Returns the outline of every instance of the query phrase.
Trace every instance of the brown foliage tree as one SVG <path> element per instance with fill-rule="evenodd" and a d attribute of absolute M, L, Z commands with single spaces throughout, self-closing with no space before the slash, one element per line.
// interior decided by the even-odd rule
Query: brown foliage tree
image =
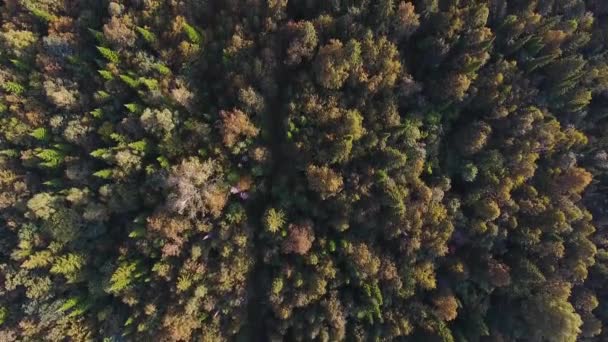
<path fill-rule="evenodd" d="M 340 191 L 343 186 L 343 181 L 341 176 L 327 166 L 323 166 L 319 167 L 311 164 L 307 169 L 306 173 L 309 186 L 312 190 L 320 194 L 323 199 L 330 197 Z"/>
<path fill-rule="evenodd" d="M 397 34 L 401 37 L 408 37 L 412 35 L 416 31 L 420 24 L 419 15 L 415 12 L 415 8 L 413 4 L 409 2 L 402 1 L 398 6 L 395 13 L 394 25 L 396 29 Z"/>
<path fill-rule="evenodd" d="M 457 316 L 458 303 L 456 299 L 453 295 L 439 295 L 433 299 L 433 303 L 435 306 L 435 312 L 437 316 L 443 320 L 448 321 L 454 320 Z"/>
<path fill-rule="evenodd" d="M 310 59 L 313 55 L 318 42 L 317 35 L 313 24 L 307 21 L 302 21 L 298 22 L 290 22 L 286 25 L 287 35 L 289 40 L 289 44 L 287 50 L 287 54 L 286 63 L 290 65 L 298 64 L 305 60 Z"/>
<path fill-rule="evenodd" d="M 489 280 L 493 285 L 497 287 L 501 287 L 508 286 L 511 281 L 510 273 L 510 268 L 506 265 L 497 261 L 497 260 L 492 259 L 488 261 L 488 266 Z"/>
<path fill-rule="evenodd" d="M 103 30 L 105 38 L 119 48 L 125 48 L 133 45 L 137 37 L 135 32 L 130 28 L 133 26 L 131 18 L 127 16 L 121 17 L 112 17 L 108 23 L 104 25 Z"/>
<path fill-rule="evenodd" d="M 170 192 L 167 198 L 167 206 L 169 210 L 194 218 L 200 215 L 204 217 L 208 215 L 215 217 L 219 216 L 228 199 L 228 192 L 219 173 L 219 167 L 213 160 L 209 160 L 202 162 L 197 158 L 190 158 L 182 161 L 180 164 L 173 167 L 170 175 L 167 180 L 167 186 Z"/>
<path fill-rule="evenodd" d="M 559 176 L 555 182 L 555 186 L 558 191 L 562 193 L 568 193 L 579 194 L 591 183 L 592 179 L 592 174 L 582 168 L 576 167 L 569 169 Z"/>
<path fill-rule="evenodd" d="M 492 130 L 490 126 L 484 122 L 477 121 L 473 123 L 462 129 L 462 130 L 457 136 L 457 146 L 461 152 L 465 155 L 471 155 L 481 151 L 486 144 L 489 138 L 489 136 Z"/>
<path fill-rule="evenodd" d="M 292 253 L 302 255 L 306 254 L 310 250 L 312 246 L 313 241 L 315 240 L 314 233 L 311 223 L 297 224 L 290 224 L 288 230 L 288 236 L 284 241 L 282 245 L 282 251 L 285 253 Z"/>
<path fill-rule="evenodd" d="M 324 87 L 330 89 L 338 89 L 342 87 L 352 72 L 358 69 L 361 64 L 361 47 L 359 42 L 352 40 L 345 45 L 339 40 L 333 39 L 328 43 L 320 48 L 315 63 L 317 81 Z"/>
<path fill-rule="evenodd" d="M 221 111 L 220 114 L 221 120 L 220 128 L 224 143 L 227 147 L 231 147 L 235 145 L 239 138 L 252 138 L 258 135 L 259 131 L 244 112 L 237 109 L 230 111 Z"/>

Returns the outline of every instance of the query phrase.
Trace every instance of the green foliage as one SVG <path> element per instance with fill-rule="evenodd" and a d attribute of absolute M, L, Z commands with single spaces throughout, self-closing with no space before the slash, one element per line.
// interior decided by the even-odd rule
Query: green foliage
<path fill-rule="evenodd" d="M 103 102 L 107 101 L 107 100 L 111 99 L 111 95 L 107 92 L 102 90 L 100 90 L 95 93 L 95 97 L 98 101 Z"/>
<path fill-rule="evenodd" d="M 133 78 L 127 75 L 119 75 L 119 78 L 126 84 L 130 87 L 135 89 L 140 86 L 140 81 Z"/>
<path fill-rule="evenodd" d="M 285 214 L 281 209 L 269 208 L 266 212 L 264 216 L 264 226 L 267 231 L 271 233 L 276 233 L 284 226 L 285 222 Z"/>
<path fill-rule="evenodd" d="M 108 80 L 108 81 L 113 79 L 114 78 L 111 72 L 106 70 L 98 70 L 98 72 L 102 77 L 103 79 Z"/>
<path fill-rule="evenodd" d="M 9 315 L 9 312 L 7 308 L 3 306 L 1 306 L 0 309 L 0 326 L 2 326 L 7 319 Z"/>
<path fill-rule="evenodd" d="M 140 141 L 133 142 L 128 145 L 130 147 L 135 150 L 139 152 L 145 152 L 149 151 L 150 147 L 147 140 L 138 140 Z"/>
<path fill-rule="evenodd" d="M 8 82 L 3 82 L 1 85 L 4 90 L 9 93 L 16 95 L 21 95 L 25 90 L 25 88 L 20 84 L 16 82 L 10 81 L 6 81 Z"/>
<path fill-rule="evenodd" d="M 51 179 L 51 180 L 43 182 L 42 184 L 48 187 L 53 188 L 57 188 L 57 189 L 65 187 L 64 186 L 64 184 L 62 180 L 60 179 Z"/>
<path fill-rule="evenodd" d="M 187 23 L 183 23 L 183 30 L 186 35 L 186 36 L 191 43 L 198 44 L 202 43 L 203 37 L 201 33 L 195 28 Z"/>
<path fill-rule="evenodd" d="M 30 70 L 30 66 L 24 62 L 20 60 L 16 59 L 11 59 L 10 62 L 20 71 L 26 72 Z"/>
<path fill-rule="evenodd" d="M 67 254 L 59 257 L 54 260 L 53 265 L 49 271 L 53 274 L 60 274 L 66 277 L 69 282 L 74 282 L 78 280 L 80 272 L 84 266 L 85 260 L 81 255 L 73 254 Z"/>
<path fill-rule="evenodd" d="M 41 141 L 45 141 L 49 139 L 50 136 L 48 131 L 46 128 L 42 127 L 41 127 L 34 130 L 29 134 L 36 139 Z"/>
<path fill-rule="evenodd" d="M 18 156 L 18 151 L 13 149 L 9 149 L 5 150 L 0 150 L 0 155 L 5 157 L 14 158 Z"/>
<path fill-rule="evenodd" d="M 45 251 L 40 251 L 33 254 L 29 256 L 27 260 L 20 265 L 27 269 L 32 269 L 44 267 L 48 266 L 52 262 L 53 258 L 52 253 L 47 250 L 43 250 Z"/>
<path fill-rule="evenodd" d="M 131 238 L 140 238 L 145 237 L 146 233 L 146 231 L 144 227 L 138 226 L 130 232 L 128 236 Z"/>
<path fill-rule="evenodd" d="M 54 240 L 61 244 L 66 244 L 75 241 L 80 237 L 82 226 L 81 218 L 72 210 L 56 204 L 56 208 L 53 209 L 53 212 L 49 219 L 44 222 L 44 229 Z"/>
<path fill-rule="evenodd" d="M 187 290 L 192 286 L 194 278 L 192 274 L 183 274 L 179 276 L 176 287 L 178 292 L 183 292 Z"/>
<path fill-rule="evenodd" d="M 138 113 L 142 111 L 143 110 L 142 106 L 137 103 L 127 103 L 129 104 L 125 104 L 124 107 L 127 108 L 128 111 L 132 113 Z"/>
<path fill-rule="evenodd" d="M 171 71 L 168 67 L 161 63 L 156 63 L 151 66 L 162 75 L 165 76 L 169 75 L 171 72 Z"/>
<path fill-rule="evenodd" d="M 48 168 L 56 168 L 63 163 L 66 155 L 63 151 L 56 149 L 39 149 L 35 156 L 42 160 L 39 164 L 40 166 Z"/>
<path fill-rule="evenodd" d="M 280 293 L 284 286 L 284 283 L 282 278 L 275 278 L 272 283 L 272 285 L 271 290 L 272 294 L 277 295 Z"/>
<path fill-rule="evenodd" d="M 86 301 L 78 304 L 74 310 L 68 315 L 69 318 L 76 317 L 82 315 L 88 310 L 91 305 L 91 303 L 87 301 Z"/>
<path fill-rule="evenodd" d="M 133 285 L 134 282 L 143 275 L 139 269 L 138 262 L 122 262 L 115 270 L 111 276 L 109 280 L 109 287 L 107 287 L 106 291 L 113 294 L 117 294 L 128 287 Z"/>
<path fill-rule="evenodd" d="M 96 108 L 90 112 L 93 117 L 97 119 L 98 119 L 102 118 L 104 114 L 102 109 L 100 108 Z"/>
<path fill-rule="evenodd" d="M 157 38 L 155 34 L 147 29 L 138 26 L 136 29 L 137 31 L 146 42 L 150 44 L 154 44 L 157 40 Z"/>
<path fill-rule="evenodd" d="M 115 52 L 108 48 L 100 46 L 98 46 L 97 49 L 102 56 L 107 60 L 112 63 L 118 63 L 119 61 L 119 55 Z"/>
<path fill-rule="evenodd" d="M 67 317 L 75 317 L 81 315 L 88 310 L 92 303 L 84 298 L 78 297 L 72 297 L 65 302 L 58 310 L 58 312 L 65 312 L 71 310 Z"/>
<path fill-rule="evenodd" d="M 54 21 L 57 19 L 56 16 L 36 6 L 29 2 L 25 2 L 25 6 L 31 13 L 34 17 L 41 21 L 45 23 L 49 23 Z"/>
<path fill-rule="evenodd" d="M 89 28 L 88 29 L 89 33 L 91 34 L 98 43 L 100 43 L 104 42 L 104 37 L 102 32 Z"/>
<path fill-rule="evenodd" d="M 168 159 L 167 158 L 163 156 L 159 156 L 158 158 L 157 156 L 157 160 L 162 168 L 166 169 L 170 167 L 170 163 Z"/>
<path fill-rule="evenodd" d="M 529 72 L 535 71 L 535 70 L 543 67 L 547 65 L 559 57 L 560 56 L 556 53 L 553 54 L 549 54 L 544 56 L 538 57 L 529 61 L 526 66 L 526 71 Z"/>
<path fill-rule="evenodd" d="M 465 181 L 469 182 L 473 182 L 476 178 L 478 173 L 478 169 L 475 165 L 471 163 L 468 163 L 463 166 L 462 171 L 462 176 Z"/>
<path fill-rule="evenodd" d="M 94 151 L 90 153 L 91 156 L 97 158 L 104 159 L 108 159 L 112 154 L 110 149 L 105 148 L 101 148 L 101 149 L 94 150 Z"/>
<path fill-rule="evenodd" d="M 116 142 L 117 144 L 121 145 L 126 143 L 126 137 L 123 135 L 118 133 L 112 132 L 111 134 L 110 132 L 109 138 Z"/>
<path fill-rule="evenodd" d="M 109 179 L 111 178 L 113 174 L 113 170 L 111 169 L 102 169 L 104 170 L 100 170 L 94 173 L 93 172 L 93 176 L 98 177 L 104 179 Z"/>
<path fill-rule="evenodd" d="M 145 85 L 148 89 L 152 91 L 160 89 L 159 88 L 159 82 L 155 79 L 145 78 L 141 78 L 140 77 L 139 82 Z"/>

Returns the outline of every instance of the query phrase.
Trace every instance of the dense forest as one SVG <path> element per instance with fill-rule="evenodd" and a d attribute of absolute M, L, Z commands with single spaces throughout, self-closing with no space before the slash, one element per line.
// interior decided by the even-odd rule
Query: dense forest
<path fill-rule="evenodd" d="M 608 341 L 608 1 L 600 0 L 5 0 L 0 1 L 0 341 L 312 341 L 535 342 Z"/>

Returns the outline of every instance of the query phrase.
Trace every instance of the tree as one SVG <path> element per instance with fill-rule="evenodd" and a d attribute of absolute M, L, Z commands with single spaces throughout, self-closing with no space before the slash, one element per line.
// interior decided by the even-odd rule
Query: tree
<path fill-rule="evenodd" d="M 259 130 L 249 119 L 245 113 L 237 109 L 231 111 L 221 111 L 220 116 L 222 121 L 220 128 L 224 144 L 228 147 L 232 147 L 237 143 L 240 138 L 252 138 L 258 136 Z"/>
<path fill-rule="evenodd" d="M 282 245 L 282 251 L 285 253 L 292 253 L 302 255 L 306 254 L 310 250 L 315 239 L 312 224 L 307 223 L 297 225 L 295 224 L 290 224 L 287 230 L 288 234 Z"/>
<path fill-rule="evenodd" d="M 419 16 L 415 11 L 415 7 L 411 2 L 401 1 L 398 6 L 395 13 L 394 17 L 394 21 L 395 31 L 399 37 L 403 37 L 408 38 L 417 30 L 420 25 Z"/>
<path fill-rule="evenodd" d="M 309 188 L 318 193 L 323 200 L 334 195 L 342 189 L 343 185 L 342 177 L 327 166 L 321 166 L 309 165 L 306 172 Z"/>
<path fill-rule="evenodd" d="M 63 109 L 74 109 L 78 104 L 78 99 L 80 95 L 76 89 L 77 85 L 72 82 L 67 81 L 61 79 L 57 80 L 48 80 L 44 82 L 44 88 L 47 96 L 52 103 L 59 107 Z"/>
<path fill-rule="evenodd" d="M 530 338 L 538 340 L 556 341 L 576 341 L 581 331 L 582 320 L 568 301 L 570 294 L 570 285 L 566 283 L 553 283 L 542 289 L 538 295 L 528 303 L 524 304 L 524 311 L 525 317 L 530 327 Z"/>
<path fill-rule="evenodd" d="M 490 221 L 497 219 L 500 215 L 500 209 L 497 203 L 492 200 L 484 199 L 477 203 L 476 207 L 478 215 L 485 220 Z"/>
<path fill-rule="evenodd" d="M 141 115 L 140 119 L 142 126 L 145 130 L 158 136 L 163 137 L 170 133 L 175 127 L 175 114 L 166 108 L 162 110 L 146 108 Z"/>
<path fill-rule="evenodd" d="M 350 75 L 360 67 L 361 61 L 361 44 L 354 40 L 349 40 L 345 46 L 340 40 L 332 39 L 325 45 L 320 48 L 315 61 L 316 80 L 324 87 L 330 89 L 338 89 L 342 87 Z"/>
<path fill-rule="evenodd" d="M 81 255 L 73 254 L 68 254 L 63 256 L 59 257 L 54 260 L 53 265 L 50 270 L 51 273 L 56 274 L 60 274 L 66 277 L 67 281 L 71 283 L 80 280 L 80 273 L 85 263 L 85 259 Z"/>
<path fill-rule="evenodd" d="M 114 294 L 118 294 L 134 284 L 133 284 L 137 278 L 141 277 L 142 273 L 138 269 L 138 262 L 129 262 L 125 261 L 120 263 L 110 277 L 106 288 L 106 292 Z"/>
<path fill-rule="evenodd" d="M 288 47 L 286 53 L 286 63 L 289 65 L 296 65 L 304 61 L 311 59 L 314 53 L 318 43 L 318 39 L 314 25 L 308 21 L 300 21 L 298 22 L 289 22 L 286 26 L 286 38 L 288 41 Z"/>
<path fill-rule="evenodd" d="M 450 321 L 454 320 L 457 316 L 458 303 L 455 297 L 450 295 L 439 295 L 433 299 L 433 303 L 435 307 L 435 312 L 437 316 L 441 319 L 446 321 Z"/>
<path fill-rule="evenodd" d="M 35 217 L 42 219 L 49 219 L 56 211 L 54 205 L 56 198 L 52 194 L 43 192 L 37 194 L 28 201 L 27 204 L 28 209 L 32 212 Z"/>
<path fill-rule="evenodd" d="M 9 315 L 9 312 L 7 308 L 3 306 L 1 307 L 0 308 L 0 326 L 4 323 Z"/>
<path fill-rule="evenodd" d="M 33 32 L 26 30 L 11 30 L 9 29 L 0 33 L 0 43 L 17 58 L 24 57 L 31 53 L 33 49 L 32 49 L 38 38 Z"/>
<path fill-rule="evenodd" d="M 200 328 L 200 320 L 196 319 L 190 315 L 184 313 L 174 309 L 164 315 L 162 322 L 163 332 L 162 330 L 161 339 L 169 341 L 182 341 L 190 339 L 194 330 Z"/>
<path fill-rule="evenodd" d="M 436 288 L 436 281 L 434 269 L 434 265 L 427 261 L 428 262 L 423 262 L 417 265 L 413 269 L 413 277 L 420 286 L 424 289 L 430 290 Z"/>
<path fill-rule="evenodd" d="M 82 233 L 82 219 L 80 215 L 72 209 L 70 209 L 63 207 L 57 207 L 56 211 L 51 215 L 49 219 L 44 222 L 44 229 L 57 241 L 61 243 L 68 243 L 76 241 Z"/>
<path fill-rule="evenodd" d="M 362 279 L 371 278 L 375 277 L 380 270 L 381 262 L 380 258 L 364 243 L 357 243 L 352 245 L 351 255 L 356 257 L 352 259 L 355 269 L 359 274 Z"/>
<path fill-rule="evenodd" d="M 103 29 L 104 37 L 115 46 L 121 49 L 126 48 L 132 46 L 137 38 L 137 36 L 133 29 L 132 19 L 128 16 L 122 16 L 120 17 L 114 16 L 104 25 Z"/>
<path fill-rule="evenodd" d="M 271 233 L 276 233 L 284 226 L 285 222 L 285 213 L 280 209 L 270 208 L 266 210 L 264 217 L 264 225 L 265 229 Z"/>
<path fill-rule="evenodd" d="M 556 190 L 562 193 L 568 193 L 579 194 L 591 183 L 592 177 L 591 173 L 581 168 L 575 167 L 565 171 L 564 173 L 557 178 L 555 184 Z"/>
<path fill-rule="evenodd" d="M 477 167 L 473 164 L 472 163 L 468 163 L 463 166 L 462 171 L 462 176 L 465 181 L 469 182 L 473 182 L 477 176 L 478 172 L 478 171 Z"/>
<path fill-rule="evenodd" d="M 402 71 L 402 65 L 399 59 L 399 53 L 397 47 L 384 36 L 379 39 L 375 39 L 369 32 L 363 41 L 361 45 L 363 64 L 354 75 L 359 81 L 364 82 L 371 93 L 387 88 L 394 87 Z"/>
<path fill-rule="evenodd" d="M 482 150 L 488 141 L 490 135 L 492 131 L 491 127 L 484 122 L 478 122 L 471 124 L 459 131 L 457 138 L 457 145 L 461 153 L 466 156 L 471 155 L 477 153 Z"/>
<path fill-rule="evenodd" d="M 488 272 L 489 280 L 491 284 L 497 287 L 501 287 L 508 286 L 511 282 L 510 270 L 509 266 L 491 258 L 488 262 Z"/>
<path fill-rule="evenodd" d="M 445 98 L 448 100 L 462 101 L 470 87 L 472 82 L 470 78 L 466 75 L 462 74 L 451 74 L 442 83 L 443 89 L 445 94 Z"/>
<path fill-rule="evenodd" d="M 180 164 L 173 167 L 166 181 L 166 187 L 170 191 L 167 197 L 167 206 L 169 210 L 193 218 L 200 216 L 204 218 L 209 215 L 213 217 L 218 217 L 227 202 L 228 190 L 223 181 L 221 172 L 218 164 L 214 160 L 209 159 L 204 162 L 197 158 L 184 159 Z"/>

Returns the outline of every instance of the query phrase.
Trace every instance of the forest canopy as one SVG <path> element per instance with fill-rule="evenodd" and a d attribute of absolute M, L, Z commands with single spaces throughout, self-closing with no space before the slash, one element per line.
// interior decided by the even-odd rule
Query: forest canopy
<path fill-rule="evenodd" d="M 0 0 L 0 341 L 314 341 L 563 342 L 608 340 L 608 67 L 608 2 L 600 0 Z"/>

